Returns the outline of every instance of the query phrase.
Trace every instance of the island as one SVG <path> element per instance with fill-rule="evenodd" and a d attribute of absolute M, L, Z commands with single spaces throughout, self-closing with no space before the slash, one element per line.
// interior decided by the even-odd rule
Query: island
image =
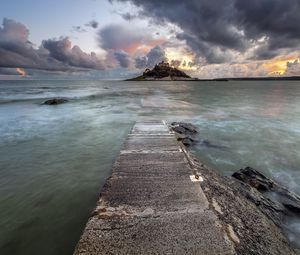
<path fill-rule="evenodd" d="M 148 68 L 143 72 L 143 74 L 137 77 L 129 79 L 126 80 L 129 81 L 157 81 L 155 80 L 162 81 L 196 81 L 200 80 L 197 78 L 193 78 L 188 75 L 184 72 L 174 67 L 170 66 L 170 64 L 164 61 L 162 61 L 154 66 L 153 70 Z"/>

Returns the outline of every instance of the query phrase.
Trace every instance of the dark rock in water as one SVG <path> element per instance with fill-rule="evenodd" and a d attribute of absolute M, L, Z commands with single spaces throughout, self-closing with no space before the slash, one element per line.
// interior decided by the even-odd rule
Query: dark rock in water
<path fill-rule="evenodd" d="M 59 98 L 53 98 L 55 99 L 50 99 L 45 101 L 43 104 L 48 105 L 55 105 L 62 104 L 68 102 L 68 101 L 67 99 Z"/>
<path fill-rule="evenodd" d="M 300 214 L 300 197 L 295 194 L 291 192 L 286 188 L 265 176 L 257 170 L 250 167 L 245 167 L 247 168 L 241 169 L 232 175 L 232 176 L 241 181 L 248 184 L 256 189 L 262 193 L 266 193 L 269 199 L 275 200 L 284 206 L 288 210 L 292 212 Z"/>
<path fill-rule="evenodd" d="M 193 145 L 193 143 L 192 139 L 188 138 L 185 138 L 181 140 L 182 142 L 185 146 L 189 146 Z"/>
<path fill-rule="evenodd" d="M 171 125 L 172 128 L 176 133 L 178 129 L 178 133 L 188 133 L 197 134 L 198 132 L 198 128 L 194 125 L 190 123 L 180 122 L 172 122 Z"/>
<path fill-rule="evenodd" d="M 182 126 L 178 125 L 177 125 L 173 127 L 173 131 L 179 134 L 185 134 L 186 132 L 186 131 Z"/>
<path fill-rule="evenodd" d="M 198 142 L 198 131 L 197 127 L 190 123 L 178 122 L 172 122 L 170 128 L 175 132 L 177 140 L 182 142 L 186 147 L 193 145 Z"/>
<path fill-rule="evenodd" d="M 197 144 L 195 143 L 199 143 L 202 145 L 210 148 L 221 149 L 227 149 L 227 147 L 225 146 L 214 144 L 209 141 L 205 139 L 200 139 L 199 137 L 199 133 L 198 128 L 194 125 L 190 123 L 180 122 L 172 122 L 170 126 L 173 131 L 175 132 L 177 140 L 182 142 L 184 145 L 188 147 Z"/>
<path fill-rule="evenodd" d="M 272 180 L 269 179 L 258 171 L 250 167 L 246 167 L 245 169 L 241 169 L 238 171 L 232 174 L 232 176 L 239 180 L 244 182 L 250 185 L 258 190 L 263 192 L 266 191 L 273 189 L 273 188 L 275 184 Z"/>
<path fill-rule="evenodd" d="M 260 193 L 257 193 L 250 189 L 246 192 L 245 196 L 252 202 L 266 215 L 278 226 L 288 235 L 292 234 L 300 240 L 300 231 L 291 233 L 291 229 L 287 227 L 287 223 L 292 219 L 300 219 L 300 197 L 274 181 L 270 179 L 261 173 L 257 170 L 250 167 L 247 167 L 234 173 L 232 176 L 244 183 L 249 185 Z M 300 247 L 298 243 L 294 243 L 296 247 Z"/>

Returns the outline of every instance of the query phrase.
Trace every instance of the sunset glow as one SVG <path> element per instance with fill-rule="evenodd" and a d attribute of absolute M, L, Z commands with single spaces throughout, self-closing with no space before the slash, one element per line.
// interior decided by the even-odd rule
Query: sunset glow
<path fill-rule="evenodd" d="M 296 60 L 300 60 L 297 58 L 286 58 L 279 60 L 275 60 L 269 61 L 263 64 L 263 67 L 268 71 L 268 75 L 270 76 L 275 75 L 285 75 L 288 67 L 287 64 L 289 62 L 293 62 Z"/>
<path fill-rule="evenodd" d="M 22 68 L 16 68 L 17 73 L 24 77 L 25 76 L 27 75 L 24 69 Z"/>

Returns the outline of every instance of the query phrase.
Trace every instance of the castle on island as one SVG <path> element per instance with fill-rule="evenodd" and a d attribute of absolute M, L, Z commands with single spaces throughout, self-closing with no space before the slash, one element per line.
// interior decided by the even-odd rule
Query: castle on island
<path fill-rule="evenodd" d="M 161 70 L 165 69 L 169 69 L 170 67 L 170 65 L 167 61 L 166 63 L 163 59 L 163 61 L 155 65 L 154 69 L 163 69 Z M 143 73 L 144 76 L 146 76 L 151 70 L 148 68 L 147 67 Z"/>
<path fill-rule="evenodd" d="M 139 76 L 129 80 L 141 81 L 144 80 L 197 80 L 197 78 L 192 78 L 188 75 L 182 71 L 176 68 L 171 66 L 168 62 L 164 61 L 161 61 L 161 62 L 155 65 L 153 69 L 148 68 L 144 71 L 142 75 Z"/>

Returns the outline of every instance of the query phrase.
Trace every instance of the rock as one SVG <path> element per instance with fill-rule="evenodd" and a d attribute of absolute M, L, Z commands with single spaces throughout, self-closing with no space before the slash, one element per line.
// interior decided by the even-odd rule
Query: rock
<path fill-rule="evenodd" d="M 182 139 L 189 137 L 185 134 L 175 132 L 175 135 L 178 141 L 180 140 L 184 140 Z"/>
<path fill-rule="evenodd" d="M 48 105 L 55 105 L 62 104 L 68 102 L 68 101 L 67 99 L 59 98 L 53 98 L 55 99 L 50 99 L 45 101 L 43 104 Z"/>
<path fill-rule="evenodd" d="M 180 133 L 188 133 L 186 132 L 196 134 L 198 133 L 198 128 L 194 125 L 190 123 L 180 122 L 172 122 L 171 125 L 173 129 L 176 133 L 178 131 L 174 130 L 175 129 L 179 129 L 177 130 L 182 132 Z"/>
<path fill-rule="evenodd" d="M 300 197 L 281 185 L 270 179 L 255 169 L 250 167 L 247 167 L 234 173 L 232 176 L 242 182 L 250 186 L 260 192 L 258 193 L 254 192 L 253 189 L 248 189 L 246 193 L 244 192 L 246 197 L 252 202 L 267 216 L 289 236 L 293 235 L 300 240 L 300 231 L 298 230 L 295 231 L 289 227 L 287 223 L 295 220 L 300 221 Z M 300 246 L 298 243 L 294 243 L 295 246 L 300 248 Z"/>
<path fill-rule="evenodd" d="M 186 146 L 190 146 L 194 144 L 192 143 L 194 143 L 192 139 L 188 138 L 184 138 L 182 141 L 182 143 Z"/>
<path fill-rule="evenodd" d="M 250 167 L 246 167 L 245 169 L 241 169 L 233 174 L 232 176 L 239 180 L 244 182 L 250 185 L 260 191 L 267 191 L 273 189 L 273 188 L 275 184 L 272 180 L 269 179 L 258 171 Z"/>
<path fill-rule="evenodd" d="M 289 213 L 288 211 L 299 214 L 300 217 L 300 197 L 274 181 L 268 178 L 261 173 L 256 169 L 249 167 L 245 167 L 247 168 L 241 169 L 233 174 L 232 176 L 241 181 L 248 184 L 264 194 L 265 193 L 269 199 L 273 200 L 281 204 L 288 210 L 284 213 Z"/>
<path fill-rule="evenodd" d="M 184 128 L 181 126 L 177 125 L 172 128 L 174 132 L 178 133 L 179 134 L 185 134 L 186 132 L 185 128 Z"/>
<path fill-rule="evenodd" d="M 170 127 L 175 133 L 176 137 L 178 141 L 182 141 L 183 144 L 188 147 L 193 145 L 197 143 L 199 143 L 204 146 L 211 148 L 220 149 L 227 149 L 227 147 L 225 146 L 214 144 L 209 141 L 205 139 L 200 139 L 199 136 L 198 128 L 194 125 L 190 123 L 180 122 L 172 122 L 170 126 Z"/>
<path fill-rule="evenodd" d="M 182 142 L 186 147 L 193 145 L 197 143 L 199 139 L 198 140 L 197 134 L 198 136 L 198 131 L 197 127 L 190 123 L 178 122 L 172 122 L 170 126 L 170 127 L 175 133 L 177 140 Z"/>

